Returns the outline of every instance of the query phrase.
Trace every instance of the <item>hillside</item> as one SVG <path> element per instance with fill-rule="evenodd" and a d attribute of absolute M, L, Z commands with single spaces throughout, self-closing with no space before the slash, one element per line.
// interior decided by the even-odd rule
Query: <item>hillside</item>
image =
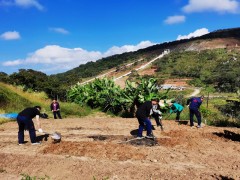
<path fill-rule="evenodd" d="M 47 113 L 51 118 L 52 116 L 52 112 L 51 112 L 49 107 L 52 100 L 47 97 L 46 93 L 42 92 L 31 92 L 23 91 L 23 88 L 10 85 L 3 83 L 0 82 L 0 114 L 9 113 L 13 112 L 17 113 L 21 111 L 25 108 L 28 107 L 32 107 L 38 105 L 42 106 L 42 112 Z M 86 107 L 81 107 L 77 104 L 64 102 L 60 102 L 62 111 L 61 113 L 63 117 L 69 116 L 72 117 L 79 117 L 88 115 L 90 112 L 90 108 Z"/>
<path fill-rule="evenodd" d="M 170 42 L 166 42 L 161 44 L 159 44 L 143 49 L 139 50 L 135 52 L 124 53 L 120 55 L 116 55 L 109 57 L 101 59 L 95 62 L 90 62 L 68 71 L 64 73 L 57 74 L 52 76 L 59 80 L 63 83 L 71 84 L 75 82 L 79 82 L 83 81 L 87 78 L 96 76 L 112 69 L 116 69 L 120 66 L 126 65 L 126 64 L 134 62 L 134 66 L 135 65 L 143 64 L 149 61 L 153 58 L 159 56 L 165 49 L 169 49 L 173 52 L 186 51 L 199 51 L 207 49 L 226 48 L 230 49 L 235 48 L 239 49 L 240 43 L 240 28 L 235 28 L 231 29 L 227 29 L 215 31 L 200 37 Z M 138 61 L 143 58 L 143 61 Z M 131 68 L 135 69 L 133 66 Z"/>
<path fill-rule="evenodd" d="M 33 103 L 31 101 L 15 92 L 12 90 L 11 90 L 10 86 L 7 85 L 3 83 L 0 83 L 0 100 L 1 98 L 0 105 L 0 109 L 1 111 L 10 112 L 17 112 L 25 107 L 29 106 L 33 106 Z"/>
<path fill-rule="evenodd" d="M 95 62 L 89 62 L 64 73 L 48 76 L 44 73 L 28 69 L 29 70 L 22 69 L 17 73 L 9 75 L 0 72 L 0 81 L 12 84 L 23 86 L 25 90 L 30 89 L 34 91 L 44 91 L 49 98 L 58 97 L 63 101 L 67 101 L 66 92 L 70 86 L 74 85 L 79 82 L 84 83 L 97 77 L 101 77 L 106 76 L 111 78 L 115 78 L 115 82 L 122 87 L 124 87 L 126 79 L 130 79 L 134 81 L 137 77 L 142 76 L 149 77 L 153 76 L 159 80 L 159 85 L 168 79 L 177 79 L 181 78 L 188 79 L 192 79 L 191 85 L 200 86 L 208 86 L 215 87 L 217 91 L 232 92 L 236 92 L 236 89 L 240 87 L 240 80 L 236 77 L 239 77 L 239 66 L 240 57 L 239 53 L 240 37 L 240 28 L 234 28 L 232 29 L 228 29 L 215 31 L 200 37 L 170 42 L 159 44 L 133 52 L 125 53 L 101 59 Z M 222 72 L 226 73 L 223 79 L 221 73 Z M 165 51 L 170 52 L 170 54 L 164 54 Z M 185 69 L 188 73 L 182 73 Z M 230 70 L 234 68 L 234 72 Z"/>

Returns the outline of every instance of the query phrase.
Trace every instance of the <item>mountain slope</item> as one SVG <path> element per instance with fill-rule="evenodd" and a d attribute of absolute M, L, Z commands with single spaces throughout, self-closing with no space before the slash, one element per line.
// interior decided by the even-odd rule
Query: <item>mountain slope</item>
<path fill-rule="evenodd" d="M 111 69 L 116 69 L 126 64 L 134 62 L 139 65 L 139 63 L 145 63 L 155 57 L 159 56 L 166 49 L 172 50 L 170 52 L 187 51 L 200 51 L 205 49 L 226 48 L 237 48 L 240 44 L 240 28 L 234 28 L 232 29 L 227 29 L 215 31 L 200 37 L 193 38 L 189 39 L 181 40 L 159 44 L 143 49 L 141 49 L 135 52 L 130 52 L 101 59 L 95 62 L 89 62 L 85 64 L 68 71 L 64 73 L 53 75 L 50 77 L 56 78 L 64 84 L 70 85 L 88 78 L 93 77 L 108 71 Z M 142 62 L 138 62 L 140 58 L 144 60 Z"/>

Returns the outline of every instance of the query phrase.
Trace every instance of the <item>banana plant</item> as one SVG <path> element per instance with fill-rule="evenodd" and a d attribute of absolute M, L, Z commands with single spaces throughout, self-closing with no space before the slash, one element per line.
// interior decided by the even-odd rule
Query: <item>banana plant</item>
<path fill-rule="evenodd" d="M 148 100 L 155 98 L 159 98 L 157 86 L 157 80 L 153 78 L 149 79 L 140 79 L 138 83 L 134 82 L 126 81 L 125 89 L 122 89 L 114 83 L 113 79 L 102 78 L 104 79 L 95 79 L 94 81 L 87 84 L 83 85 L 78 84 L 72 87 L 68 92 L 68 99 L 71 101 L 81 105 L 87 104 L 93 108 L 97 108 L 99 107 L 105 112 L 109 111 L 115 114 L 117 114 L 124 111 L 129 112 L 132 114 L 135 112 L 136 106 Z"/>

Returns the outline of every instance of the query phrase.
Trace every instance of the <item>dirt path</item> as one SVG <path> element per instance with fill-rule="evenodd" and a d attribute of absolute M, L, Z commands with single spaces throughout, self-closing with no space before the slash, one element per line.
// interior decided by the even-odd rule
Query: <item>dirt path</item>
<path fill-rule="evenodd" d="M 51 138 L 38 133 L 38 137 L 43 140 L 41 145 L 37 146 L 33 146 L 28 142 L 22 146 L 17 145 L 17 126 L 16 122 L 11 122 L 0 126 L 0 179 L 21 179 L 23 173 L 31 176 L 44 177 L 49 177 L 56 180 L 75 179 L 91 180 L 96 179 L 110 179 L 114 180 L 127 179 L 198 179 L 240 179 L 239 169 L 240 167 L 240 130 L 236 128 L 227 128 L 205 127 L 200 129 L 194 128 L 190 128 L 187 121 L 182 121 L 181 126 L 173 121 L 163 121 L 165 128 L 164 133 L 159 129 L 154 130 L 154 134 L 157 138 L 156 141 L 148 140 L 136 140 L 128 141 L 136 135 L 138 124 L 135 118 L 131 119 L 104 117 L 88 117 L 83 118 L 56 120 L 43 120 L 43 129 L 48 132 L 59 131 L 62 135 L 62 141 L 57 144 L 53 144 Z M 25 140 L 29 141 L 28 135 L 25 135 Z"/>
<path fill-rule="evenodd" d="M 189 97 L 193 97 L 199 95 L 199 94 L 201 91 L 201 89 L 199 88 L 195 88 L 193 93 L 188 96 Z"/>

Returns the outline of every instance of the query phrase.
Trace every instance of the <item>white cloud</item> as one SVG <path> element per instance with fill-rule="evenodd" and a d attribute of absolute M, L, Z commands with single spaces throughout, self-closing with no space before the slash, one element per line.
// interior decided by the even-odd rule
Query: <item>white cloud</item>
<path fill-rule="evenodd" d="M 2 64 L 5 66 L 15 66 L 19 65 L 23 63 L 23 60 L 19 59 L 11 61 L 7 61 Z"/>
<path fill-rule="evenodd" d="M 9 31 L 7 32 L 6 32 L 0 35 L 0 38 L 4 40 L 16 40 L 21 38 L 19 32 L 15 31 Z"/>
<path fill-rule="evenodd" d="M 43 72 L 49 72 L 52 74 L 65 71 L 86 63 L 90 61 L 95 61 L 104 57 L 110 56 L 116 54 L 120 54 L 125 52 L 136 51 L 136 50 L 148 47 L 155 44 L 148 41 L 143 41 L 138 44 L 134 46 L 135 45 L 127 45 L 120 47 L 115 46 L 103 53 L 99 51 L 88 51 L 81 48 L 75 48 L 71 49 L 62 47 L 57 45 L 49 45 L 37 50 L 29 55 L 24 59 L 19 59 L 10 61 L 6 61 L 1 65 L 6 66 L 24 66 L 25 69 L 28 66 L 37 65 L 38 69 L 42 69 Z"/>
<path fill-rule="evenodd" d="M 104 53 L 104 57 L 110 56 L 116 54 L 120 54 L 126 52 L 136 51 L 140 49 L 142 49 L 153 45 L 155 44 L 149 41 L 143 41 L 138 44 L 136 45 L 125 45 L 120 47 L 116 46 L 114 46 L 108 50 Z"/>
<path fill-rule="evenodd" d="M 50 30 L 51 31 L 62 34 L 69 34 L 69 31 L 65 30 L 67 29 L 61 28 L 49 28 Z"/>
<path fill-rule="evenodd" d="M 177 40 L 185 39 L 189 39 L 193 37 L 198 37 L 209 33 L 208 29 L 204 28 L 200 28 L 202 29 L 199 29 L 187 35 L 178 35 Z"/>
<path fill-rule="evenodd" d="M 183 7 L 183 11 L 187 13 L 199 12 L 208 11 L 213 11 L 223 13 L 235 13 L 239 12 L 240 3 L 238 1 L 234 0 L 189 0 L 189 4 Z"/>
<path fill-rule="evenodd" d="M 42 10 L 45 8 L 37 1 L 39 0 L 2 0 L 0 3 L 1 6 L 16 6 L 24 8 L 28 8 L 33 7 L 37 8 L 38 10 Z"/>
<path fill-rule="evenodd" d="M 167 19 L 163 21 L 167 24 L 174 24 L 181 23 L 185 22 L 186 17 L 181 15 L 177 15 L 175 16 L 171 16 L 167 17 Z"/>

